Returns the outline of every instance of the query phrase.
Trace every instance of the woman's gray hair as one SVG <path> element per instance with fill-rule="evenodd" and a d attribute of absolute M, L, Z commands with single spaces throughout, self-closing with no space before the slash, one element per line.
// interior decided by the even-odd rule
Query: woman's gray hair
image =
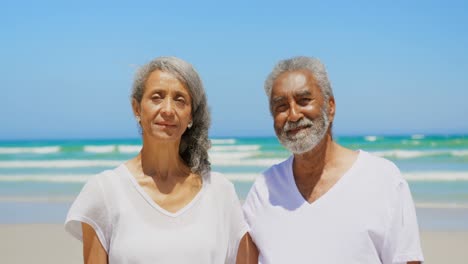
<path fill-rule="evenodd" d="M 331 97 L 333 97 L 333 93 L 331 87 L 327 74 L 325 67 L 318 59 L 311 57 L 300 56 L 284 60 L 278 62 L 275 66 L 272 71 L 267 78 L 265 82 L 264 89 L 270 101 L 273 84 L 277 77 L 286 71 L 307 70 L 311 72 L 316 80 L 321 90 L 325 100 L 327 100 Z"/>
<path fill-rule="evenodd" d="M 210 124 L 210 115 L 205 92 L 201 79 L 196 71 L 191 64 L 181 59 L 174 57 L 159 57 L 140 67 L 136 73 L 132 89 L 131 98 L 140 103 L 144 94 L 145 84 L 150 74 L 157 70 L 163 71 L 172 75 L 185 85 L 191 97 L 192 115 L 193 124 L 191 128 L 186 130 L 182 136 L 179 148 L 179 153 L 181 157 L 191 169 L 191 171 L 202 175 L 210 171 L 211 167 L 208 157 L 208 149 L 212 146 L 208 137 L 208 132 Z"/>

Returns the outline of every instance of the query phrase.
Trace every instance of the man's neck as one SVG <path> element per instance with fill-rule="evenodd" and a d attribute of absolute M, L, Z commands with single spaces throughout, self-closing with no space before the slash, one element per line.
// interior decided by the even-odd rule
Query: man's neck
<path fill-rule="evenodd" d="M 334 149 L 336 148 L 336 143 L 333 142 L 331 136 L 327 134 L 318 145 L 311 150 L 307 152 L 300 154 L 294 154 L 293 171 L 295 179 L 301 182 L 309 182 L 313 183 L 318 181 L 327 165 L 332 158 Z"/>

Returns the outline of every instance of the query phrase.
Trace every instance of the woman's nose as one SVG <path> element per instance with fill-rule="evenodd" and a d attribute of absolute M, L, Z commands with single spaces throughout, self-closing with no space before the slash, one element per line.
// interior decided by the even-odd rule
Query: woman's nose
<path fill-rule="evenodd" d="M 174 107 L 173 103 L 171 99 L 167 98 L 168 99 L 164 100 L 161 106 L 161 114 L 165 115 L 166 116 L 170 116 L 174 115 Z"/>

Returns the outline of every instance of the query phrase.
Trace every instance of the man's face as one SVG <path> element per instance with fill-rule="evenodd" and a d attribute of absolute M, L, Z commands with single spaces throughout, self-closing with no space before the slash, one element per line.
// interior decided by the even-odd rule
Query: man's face
<path fill-rule="evenodd" d="M 296 154 L 307 152 L 314 148 L 325 136 L 329 127 L 328 108 L 320 88 L 311 72 L 305 70 L 299 70 L 281 73 L 273 84 L 270 104 L 271 110 L 274 120 L 274 128 L 277 136 L 282 144 L 291 151 Z"/>

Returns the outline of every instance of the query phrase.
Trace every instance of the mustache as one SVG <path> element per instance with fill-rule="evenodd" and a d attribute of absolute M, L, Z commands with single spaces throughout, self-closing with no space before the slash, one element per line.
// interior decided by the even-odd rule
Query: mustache
<path fill-rule="evenodd" d="M 292 122 L 288 121 L 284 126 L 283 128 L 283 132 L 287 132 L 291 130 L 295 129 L 299 127 L 303 127 L 312 126 L 314 125 L 313 121 L 305 117 L 304 117 L 296 122 Z"/>

